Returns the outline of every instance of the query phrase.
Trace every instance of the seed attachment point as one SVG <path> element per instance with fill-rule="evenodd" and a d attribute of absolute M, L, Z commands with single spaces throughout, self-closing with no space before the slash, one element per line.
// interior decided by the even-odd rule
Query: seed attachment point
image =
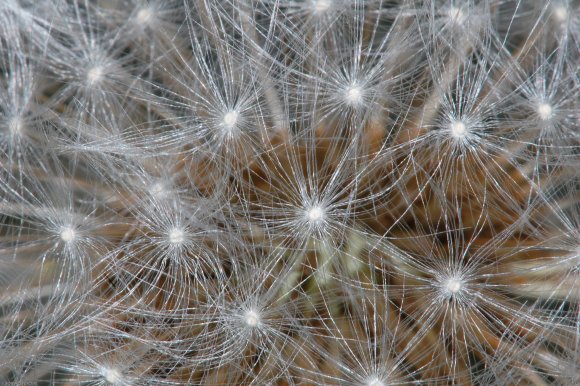
<path fill-rule="evenodd" d="M 23 126 L 21 119 L 18 117 L 14 117 L 9 121 L 8 126 L 9 130 L 11 134 L 15 135 L 19 134 L 22 130 Z"/>
<path fill-rule="evenodd" d="M 553 114 L 553 109 L 550 104 L 543 102 L 545 103 L 540 103 L 537 107 L 537 112 L 539 117 L 543 120 L 547 120 L 551 118 Z"/>
<path fill-rule="evenodd" d="M 223 122 L 224 126 L 228 129 L 232 129 L 236 124 L 237 123 L 239 114 L 235 111 L 234 110 L 227 112 L 223 117 Z"/>
<path fill-rule="evenodd" d="M 143 24 L 147 24 L 152 19 L 153 15 L 151 9 L 147 8 L 143 8 L 137 13 L 136 18 L 137 22 Z"/>
<path fill-rule="evenodd" d="M 65 243 L 69 243 L 75 240 L 76 236 L 76 234 L 75 230 L 69 227 L 62 229 L 60 235 L 61 240 L 65 242 Z"/>
<path fill-rule="evenodd" d="M 313 4 L 315 14 L 316 13 L 321 13 L 326 11 L 330 8 L 331 4 L 331 0 L 315 0 Z"/>
<path fill-rule="evenodd" d="M 463 138 L 467 133 L 467 126 L 461 121 L 454 121 L 450 126 L 450 131 L 454 138 Z"/>
<path fill-rule="evenodd" d="M 89 85 L 94 85 L 100 82 L 102 79 L 104 72 L 103 68 L 100 66 L 95 66 L 88 71 L 86 75 L 86 78 Z"/>
<path fill-rule="evenodd" d="M 385 386 L 384 382 L 382 382 L 379 378 L 375 377 L 373 377 L 366 382 L 366 386 Z"/>
<path fill-rule="evenodd" d="M 169 232 L 168 237 L 170 243 L 173 244 L 179 244 L 183 243 L 184 239 L 184 233 L 181 229 L 175 228 Z"/>
<path fill-rule="evenodd" d="M 357 105 L 361 103 L 362 101 L 362 90 L 357 86 L 352 86 L 346 90 L 345 97 L 347 102 L 351 105 Z"/>
<path fill-rule="evenodd" d="M 317 222 L 321 220 L 324 216 L 323 210 L 318 206 L 316 206 L 311 208 L 308 212 L 307 216 L 310 222 Z"/>
<path fill-rule="evenodd" d="M 447 15 L 452 22 L 459 24 L 463 24 L 466 18 L 466 14 L 461 10 L 463 9 L 456 7 L 453 6 L 448 9 L 447 14 Z"/>
<path fill-rule="evenodd" d="M 568 11 L 566 7 L 562 5 L 558 6 L 553 9 L 553 15 L 556 19 L 557 21 L 561 22 L 565 22 L 568 17 Z"/>
<path fill-rule="evenodd" d="M 115 385 L 121 385 L 122 383 L 122 376 L 118 370 L 109 368 L 105 368 L 101 369 L 101 375 L 108 384 Z"/>
<path fill-rule="evenodd" d="M 244 323 L 245 323 L 247 327 L 253 328 L 257 327 L 260 323 L 260 317 L 259 315 L 256 311 L 252 310 L 248 310 L 244 315 Z"/>

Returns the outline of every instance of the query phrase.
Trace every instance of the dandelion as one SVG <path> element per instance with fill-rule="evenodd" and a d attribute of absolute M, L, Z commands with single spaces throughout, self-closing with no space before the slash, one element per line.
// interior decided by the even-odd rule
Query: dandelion
<path fill-rule="evenodd" d="M 521 2 L 498 1 L 190 0 L 53 0 L 23 1 L 7 0 L 0 3 L 0 383 L 67 385 L 331 385 L 376 386 L 416 384 L 466 385 L 489 384 L 575 385 L 579 383 L 580 213 L 578 196 L 580 15 L 575 1 Z"/>

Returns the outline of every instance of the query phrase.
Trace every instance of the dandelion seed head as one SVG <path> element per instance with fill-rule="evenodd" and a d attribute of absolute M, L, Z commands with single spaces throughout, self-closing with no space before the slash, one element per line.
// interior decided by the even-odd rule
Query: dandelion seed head
<path fill-rule="evenodd" d="M 103 77 L 104 71 L 102 67 L 97 65 L 93 67 L 88 71 L 86 76 L 88 84 L 92 85 L 96 84 L 101 81 L 102 77 Z"/>
<path fill-rule="evenodd" d="M 553 110 L 550 104 L 543 102 L 544 103 L 540 103 L 537 107 L 537 112 L 539 116 L 542 120 L 547 120 L 551 118 L 553 114 Z"/>
<path fill-rule="evenodd" d="M 461 121 L 458 120 L 451 123 L 450 128 L 451 134 L 452 134 L 454 138 L 463 138 L 467 133 L 467 126 Z"/>
<path fill-rule="evenodd" d="M 60 236 L 61 240 L 65 242 L 65 243 L 69 243 L 75 240 L 76 236 L 76 234 L 75 230 L 69 227 L 68 227 L 61 229 Z"/>
<path fill-rule="evenodd" d="M 260 323 L 260 317 L 258 313 L 254 310 L 250 310 L 246 311 L 243 318 L 244 318 L 244 322 L 247 327 L 253 328 L 257 327 Z"/>
<path fill-rule="evenodd" d="M 314 384 L 345 383 L 364 386 L 416 383 L 574 384 L 578 342 L 577 291 L 580 275 L 575 188 L 578 42 L 574 1 L 554 0 L 544 7 L 492 6 L 497 2 L 347 2 L 332 0 L 234 2 L 230 1 L 102 2 L 5 0 L 2 5 L 0 94 L 3 138 L 0 132 L 0 204 L 4 258 L 0 259 L 1 344 L 15 379 L 60 379 L 116 386 L 132 384 L 271 384 L 298 381 Z"/>
<path fill-rule="evenodd" d="M 233 110 L 232 110 L 228 112 L 223 116 L 223 123 L 225 127 L 226 128 L 230 130 L 235 126 L 238 120 L 239 115 L 237 111 Z"/>
<path fill-rule="evenodd" d="M 182 230 L 178 228 L 174 228 L 169 232 L 168 237 L 170 243 L 173 244 L 179 244 L 183 243 L 185 236 L 183 230 Z"/>

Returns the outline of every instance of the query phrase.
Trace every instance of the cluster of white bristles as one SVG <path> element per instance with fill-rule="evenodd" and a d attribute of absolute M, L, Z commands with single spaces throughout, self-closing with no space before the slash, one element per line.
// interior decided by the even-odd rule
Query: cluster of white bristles
<path fill-rule="evenodd" d="M 580 2 L 573 0 L 520 1 L 513 0 L 0 0 L 0 385 L 435 385 L 579 385 L 580 379 Z"/>

